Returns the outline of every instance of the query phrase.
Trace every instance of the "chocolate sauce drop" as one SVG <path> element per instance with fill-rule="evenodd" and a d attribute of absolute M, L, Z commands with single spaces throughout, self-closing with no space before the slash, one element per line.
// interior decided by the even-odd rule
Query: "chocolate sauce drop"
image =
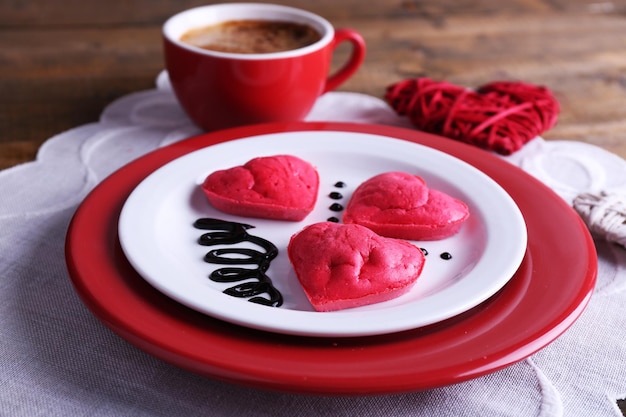
<path fill-rule="evenodd" d="M 341 204 L 337 203 L 334 203 L 329 206 L 329 209 L 332 211 L 338 212 L 343 210 L 344 208 Z"/>

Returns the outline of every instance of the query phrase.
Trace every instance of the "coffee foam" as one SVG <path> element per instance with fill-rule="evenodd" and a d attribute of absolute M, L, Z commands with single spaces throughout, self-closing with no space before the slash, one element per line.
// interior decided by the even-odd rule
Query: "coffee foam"
<path fill-rule="evenodd" d="M 238 20 L 234 21 L 228 21 L 214 25 L 193 29 L 185 33 L 180 40 L 200 48 L 229 53 L 269 53 L 287 51 L 308 46 L 320 40 L 320 34 L 308 25 L 292 22 L 261 20 Z"/>

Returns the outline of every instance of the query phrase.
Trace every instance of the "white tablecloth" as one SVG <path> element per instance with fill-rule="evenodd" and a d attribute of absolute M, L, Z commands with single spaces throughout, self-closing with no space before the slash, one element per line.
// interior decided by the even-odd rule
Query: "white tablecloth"
<path fill-rule="evenodd" d="M 64 240 L 69 222 L 78 204 L 103 178 L 128 162 L 156 148 L 199 133 L 182 112 L 169 89 L 165 74 L 159 76 L 156 89 L 139 92 L 119 99 L 104 110 L 100 121 L 61 133 L 43 144 L 36 161 L 0 171 L 0 415 L 5 416 L 306 416 L 621 416 L 615 400 L 626 397 L 626 249 L 597 239 L 599 258 L 599 282 L 589 305 L 579 320 L 560 338 L 530 358 L 498 372 L 468 382 L 429 391 L 404 394 L 355 397 L 326 397 L 268 392 L 220 382 L 186 372 L 161 361 L 135 348 L 99 322 L 78 298 L 70 282 L 64 260 Z M 626 161 L 588 143 L 536 139 L 507 159 L 540 179 L 570 203 L 580 192 L 605 190 L 626 192 Z M 409 126 L 378 99 L 353 93 L 329 93 L 320 99 L 308 120 L 350 121 Z"/>

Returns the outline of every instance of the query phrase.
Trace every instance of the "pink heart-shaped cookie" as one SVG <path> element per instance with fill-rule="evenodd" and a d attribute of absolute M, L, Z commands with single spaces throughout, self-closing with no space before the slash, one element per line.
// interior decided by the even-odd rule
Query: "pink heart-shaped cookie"
<path fill-rule="evenodd" d="M 243 165 L 211 173 L 202 184 L 202 188 L 210 204 L 220 211 L 241 216 L 281 220 L 298 221 L 302 220 L 313 210 L 317 198 L 319 183 L 319 176 L 315 168 L 309 163 L 297 157 L 289 155 L 278 155 L 273 156 L 254 158 Z"/>
<path fill-rule="evenodd" d="M 310 225 L 292 237 L 288 246 L 288 255 L 298 278 L 309 300 L 316 311 L 331 311 L 381 302 L 395 298 L 409 291 L 421 273 L 425 259 L 421 250 L 410 243 L 403 240 L 382 237 L 362 226 L 323 222 Z"/>
<path fill-rule="evenodd" d="M 463 201 L 454 198 L 440 191 L 428 188 L 425 182 L 421 177 L 402 172 L 388 172 L 372 177 L 360 185 L 355 191 L 349 201 L 343 216 L 343 222 L 347 224 L 358 224 L 366 227 L 380 235 L 393 238 L 413 240 L 439 240 L 456 234 L 469 216 L 469 209 Z"/>

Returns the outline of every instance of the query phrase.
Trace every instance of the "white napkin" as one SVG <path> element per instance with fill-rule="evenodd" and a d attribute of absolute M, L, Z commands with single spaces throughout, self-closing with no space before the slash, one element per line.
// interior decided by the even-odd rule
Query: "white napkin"
<path fill-rule="evenodd" d="M 37 161 L 0 171 L 0 414 L 10 416 L 314 416 L 621 416 L 615 400 L 626 397 L 626 250 L 603 240 L 597 242 L 600 261 L 598 286 L 588 307 L 579 320 L 559 339 L 527 360 L 490 375 L 456 385 L 420 392 L 392 395 L 347 397 L 308 396 L 270 392 L 228 384 L 188 373 L 160 361 L 130 345 L 99 322 L 79 300 L 72 287 L 64 264 L 64 241 L 67 225 L 77 205 L 98 182 L 121 166 L 147 152 L 200 132 L 185 116 L 167 86 L 166 74 L 160 75 L 157 89 L 135 93 L 117 100 L 104 110 L 100 121 L 64 132 L 48 140 L 41 148 Z M 594 146 L 576 142 L 547 141 L 537 138 L 508 159 L 548 185 L 571 204 L 580 193 L 626 189 L 626 163 L 620 158 Z M 366 95 L 349 93 L 328 93 L 320 99 L 307 120 L 352 121 L 407 126 L 409 122 L 395 115 L 382 101 Z"/>

